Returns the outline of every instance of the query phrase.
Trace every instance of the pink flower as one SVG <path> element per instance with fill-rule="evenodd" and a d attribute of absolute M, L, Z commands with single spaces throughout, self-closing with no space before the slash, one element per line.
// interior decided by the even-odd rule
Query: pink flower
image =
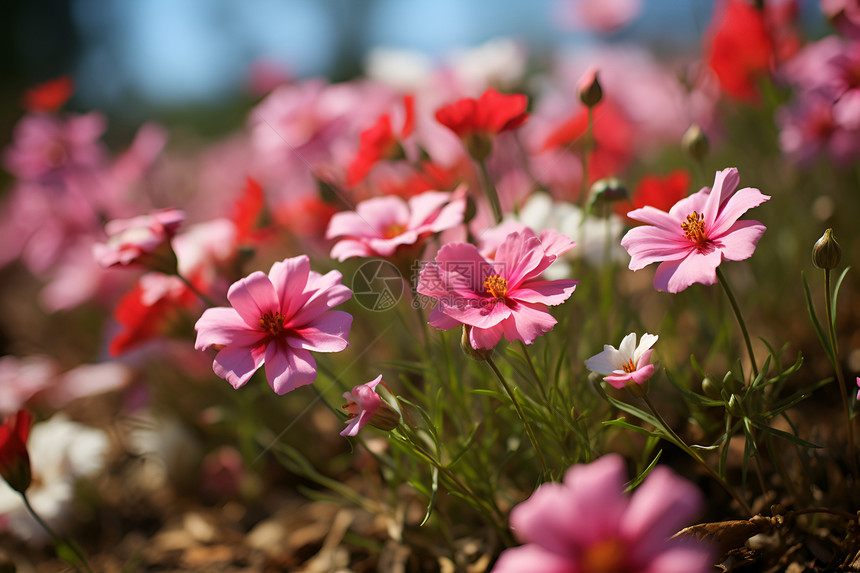
<path fill-rule="evenodd" d="M 533 343 L 536 338 L 552 329 L 557 321 L 547 312 L 547 305 L 559 305 L 573 293 L 577 280 L 541 280 L 540 276 L 560 255 L 574 247 L 575 243 L 557 232 L 544 232 L 539 240 L 532 231 L 528 230 L 509 234 L 496 250 L 493 260 L 485 258 L 474 245 L 465 243 L 448 243 L 440 249 L 434 262 L 427 264 L 420 274 L 417 292 L 440 301 L 430 315 L 429 324 L 441 330 L 447 330 L 462 324 L 471 326 L 470 341 L 475 349 L 488 349 L 494 347 L 503 335 L 509 341 L 520 340 L 527 344 Z"/>
<path fill-rule="evenodd" d="M 856 382 L 858 386 L 857 400 L 860 400 L 860 376 L 858 376 Z"/>
<path fill-rule="evenodd" d="M 655 370 L 655 365 L 650 363 L 650 359 L 653 352 L 651 348 L 658 340 L 658 336 L 646 333 L 642 337 L 638 347 L 636 343 L 636 333 L 631 333 L 625 336 L 617 350 L 612 345 L 604 345 L 604 351 L 586 360 L 585 365 L 588 370 L 605 376 L 604 380 L 614 387 L 620 389 L 624 388 L 628 383 L 642 384 L 651 378 Z"/>
<path fill-rule="evenodd" d="M 233 308 L 208 308 L 196 323 L 197 336 L 195 348 L 202 351 L 215 346 L 219 351 L 214 360 L 213 369 L 217 375 L 227 380 L 235 389 L 243 386 L 264 363 L 267 381 L 278 395 L 316 381 L 316 364 L 310 352 L 337 352 L 346 348 L 352 317 L 346 312 L 329 310 L 352 297 L 352 291 L 341 283 L 341 274 L 335 270 L 323 275 L 310 270 L 309 257 L 302 255 L 274 263 L 268 275 L 258 271 L 236 282 L 229 288 L 227 297 Z"/>
<path fill-rule="evenodd" d="M 169 274 L 176 272 L 176 256 L 169 243 L 185 218 L 185 213 L 177 209 L 165 209 L 149 214 L 127 219 L 109 221 L 104 228 L 109 237 L 108 242 L 95 244 L 93 250 L 96 259 L 103 268 L 120 265 L 124 266 L 135 263 Z"/>
<path fill-rule="evenodd" d="M 389 430 L 397 426 L 399 422 L 399 415 L 379 397 L 375 389 L 379 383 L 385 384 L 382 380 L 382 374 L 375 379 L 362 385 L 355 386 L 351 392 L 344 392 L 343 397 L 347 402 L 343 407 L 348 413 L 349 419 L 346 427 L 339 435 L 344 436 L 356 436 L 359 430 L 369 423 L 374 426 Z"/>
<path fill-rule="evenodd" d="M 770 199 L 755 188 L 745 188 L 733 193 L 740 181 L 737 169 L 729 168 L 717 172 L 713 189 L 706 188 L 677 202 L 667 213 L 648 206 L 629 212 L 627 217 L 649 224 L 632 229 L 622 239 L 621 243 L 631 256 L 629 268 L 636 271 L 654 262 L 661 261 L 654 278 L 654 286 L 657 290 L 678 293 L 696 282 L 708 285 L 717 282 L 716 269 L 723 259 L 738 261 L 751 257 L 766 227 L 759 222 L 750 220 L 738 221 L 739 217 L 748 210 Z"/>
<path fill-rule="evenodd" d="M 430 191 L 414 196 L 407 202 L 397 196 L 387 196 L 372 198 L 358 204 L 355 211 L 347 211 L 336 213 L 329 222 L 326 238 L 344 237 L 333 246 L 330 255 L 340 261 L 353 257 L 390 256 L 401 246 L 416 244 L 427 236 L 462 224 L 466 206 L 465 189 L 461 187 L 453 193 Z"/>
<path fill-rule="evenodd" d="M 711 554 L 707 547 L 695 540 L 667 540 L 697 513 L 702 503 L 702 496 L 695 486 L 664 466 L 656 467 L 632 496 L 625 495 L 625 472 L 623 458 L 611 453 L 589 464 L 576 465 L 566 472 L 563 483 L 544 483 L 529 499 L 513 508 L 510 518 L 511 527 L 524 545 L 504 551 L 492 569 L 493 573 L 535 573 L 617 571 L 628 573 L 705 573 L 712 569 Z"/>

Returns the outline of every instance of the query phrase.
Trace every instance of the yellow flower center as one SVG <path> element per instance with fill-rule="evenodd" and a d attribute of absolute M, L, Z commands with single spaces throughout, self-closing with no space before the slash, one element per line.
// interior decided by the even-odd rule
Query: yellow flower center
<path fill-rule="evenodd" d="M 636 368 L 632 360 L 633 359 L 629 359 L 626 365 L 625 363 L 622 368 L 625 373 L 630 373 L 635 372 Z"/>
<path fill-rule="evenodd" d="M 706 241 L 705 228 L 703 214 L 694 211 L 687 216 L 685 222 L 681 223 L 681 227 L 684 232 L 685 237 L 692 242 L 697 243 L 702 243 Z"/>
<path fill-rule="evenodd" d="M 494 298 L 505 298 L 507 291 L 507 280 L 497 274 L 489 277 L 484 281 L 483 285 L 487 293 Z"/>
<path fill-rule="evenodd" d="M 284 331 L 285 316 L 278 312 L 273 313 L 271 312 L 266 312 L 259 320 L 260 326 L 271 334 L 273 335 L 277 335 Z"/>
<path fill-rule="evenodd" d="M 621 540 L 614 538 L 609 538 L 595 544 L 588 548 L 582 558 L 581 565 L 581 571 L 589 573 L 626 573 L 628 569 L 625 562 L 625 557 L 627 549 Z"/>
<path fill-rule="evenodd" d="M 382 235 L 384 239 L 390 239 L 398 236 L 402 234 L 406 231 L 406 225 L 399 223 L 395 222 L 386 226 L 383 230 Z"/>

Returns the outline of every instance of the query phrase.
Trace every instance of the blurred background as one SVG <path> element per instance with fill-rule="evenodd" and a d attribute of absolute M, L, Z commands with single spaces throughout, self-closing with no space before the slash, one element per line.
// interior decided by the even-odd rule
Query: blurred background
<path fill-rule="evenodd" d="M 0 59 L 3 81 L 0 85 L 0 126 L 6 134 L 20 112 L 19 95 L 27 88 L 54 77 L 72 75 L 77 89 L 70 109 L 101 109 L 110 115 L 112 125 L 155 119 L 170 123 L 179 119 L 204 131 L 219 132 L 239 125 L 256 84 L 320 75 L 339 82 L 362 74 L 369 54 L 378 49 L 414 51 L 421 56 L 413 64 L 432 66 L 458 50 L 478 46 L 493 38 L 509 37 L 524 45 L 532 62 L 539 62 L 561 51 L 575 50 L 596 42 L 639 43 L 665 56 L 701 51 L 702 37 L 714 8 L 714 0 L 632 2 L 639 9 L 629 22 L 600 32 L 578 26 L 571 0 L 540 0 L 526 3 L 513 0 L 255 0 L 248 2 L 237 0 L 36 0 L 5 3 L 0 21 Z M 816 2 L 800 2 L 801 15 L 808 37 L 822 35 L 827 29 Z"/>

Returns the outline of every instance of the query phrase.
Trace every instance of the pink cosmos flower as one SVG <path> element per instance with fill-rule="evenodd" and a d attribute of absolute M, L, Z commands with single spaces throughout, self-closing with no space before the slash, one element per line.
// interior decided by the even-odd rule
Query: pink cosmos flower
<path fill-rule="evenodd" d="M 434 262 L 428 263 L 420 274 L 417 292 L 440 301 L 430 315 L 429 324 L 441 330 L 447 330 L 462 324 L 471 326 L 470 341 L 475 349 L 492 349 L 503 336 L 509 341 L 520 340 L 527 344 L 533 343 L 536 338 L 552 329 L 557 321 L 547 312 L 547 305 L 559 305 L 573 293 L 577 280 L 542 280 L 540 276 L 561 254 L 573 248 L 575 243 L 559 233 L 544 233 L 539 240 L 529 228 L 523 231 L 509 234 L 496 250 L 493 259 L 484 258 L 474 245 L 465 243 L 448 243 L 440 249 Z"/>
<path fill-rule="evenodd" d="M 493 573 L 543 573 L 617 571 L 628 573 L 704 573 L 712 570 L 711 552 L 704 544 L 690 539 L 667 540 L 697 513 L 702 504 L 702 495 L 695 486 L 664 466 L 657 466 L 631 496 L 625 495 L 625 471 L 623 458 L 611 453 L 589 464 L 579 464 L 567 470 L 563 483 L 544 483 L 529 499 L 513 508 L 510 518 L 511 528 L 524 545 L 504 551 L 492 569 Z"/>
<path fill-rule="evenodd" d="M 642 337 L 638 346 L 636 344 L 636 333 L 631 333 L 625 336 L 617 350 L 612 345 L 604 345 L 604 351 L 586 360 L 585 365 L 588 370 L 605 376 L 604 380 L 617 389 L 623 389 L 628 383 L 642 384 L 652 377 L 656 365 L 649 363 L 653 352 L 651 348 L 658 340 L 658 336 L 646 333 Z"/>
<path fill-rule="evenodd" d="M 709 285 L 717 282 L 716 269 L 723 259 L 738 261 L 751 257 L 766 227 L 758 221 L 748 220 L 738 221 L 739 216 L 771 198 L 752 188 L 745 188 L 734 193 L 740 181 L 736 167 L 717 172 L 713 189 L 706 188 L 677 202 L 667 213 L 649 206 L 629 212 L 627 217 L 649 224 L 632 229 L 622 239 L 621 243 L 631 256 L 629 268 L 636 271 L 654 262 L 661 261 L 654 278 L 654 286 L 657 290 L 677 293 L 696 283 Z"/>
<path fill-rule="evenodd" d="M 465 188 L 461 187 L 453 193 L 430 191 L 412 197 L 408 202 L 397 196 L 387 196 L 372 198 L 358 204 L 355 211 L 345 211 L 337 213 L 331 218 L 325 238 L 345 237 L 333 246 L 330 256 L 341 261 L 353 257 L 392 256 L 399 246 L 415 244 L 427 236 L 456 226 L 462 223 L 466 207 Z"/>
<path fill-rule="evenodd" d="M 268 275 L 258 271 L 236 282 L 229 288 L 227 297 L 233 308 L 208 308 L 196 323 L 197 336 L 195 348 L 202 351 L 215 346 L 219 351 L 213 362 L 214 372 L 236 388 L 243 386 L 264 363 L 267 381 L 277 394 L 283 394 L 303 385 L 311 384 L 316 378 L 316 364 L 310 352 L 339 352 L 348 346 L 347 338 L 353 318 L 346 312 L 329 310 L 352 297 L 352 291 L 341 283 L 341 274 L 335 270 L 323 275 L 310 270 L 309 257 L 302 255 L 274 263 Z"/>
<path fill-rule="evenodd" d="M 166 273 L 175 272 L 176 258 L 168 242 L 174 236 L 185 217 L 185 213 L 177 209 L 166 209 L 129 219 L 109 221 L 104 228 L 109 237 L 108 242 L 94 245 L 93 251 L 98 263 L 105 267 L 138 263 Z"/>
<path fill-rule="evenodd" d="M 349 419 L 346 427 L 339 435 L 344 436 L 356 436 L 359 430 L 369 423 L 375 426 L 385 429 L 393 429 L 399 423 L 399 415 L 380 398 L 375 389 L 379 383 L 385 384 L 382 380 L 382 374 L 373 380 L 364 384 L 355 386 L 351 392 L 344 392 L 343 397 L 347 402 L 343 407 L 348 413 Z"/>

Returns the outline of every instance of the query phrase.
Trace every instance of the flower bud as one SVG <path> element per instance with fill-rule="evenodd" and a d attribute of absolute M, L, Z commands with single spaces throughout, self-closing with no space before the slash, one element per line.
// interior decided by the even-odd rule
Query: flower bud
<path fill-rule="evenodd" d="M 742 417 L 743 415 L 742 400 L 738 394 L 732 394 L 728 403 L 727 408 L 731 414 L 737 417 Z"/>
<path fill-rule="evenodd" d="M 624 386 L 629 392 L 635 396 L 640 398 L 644 398 L 647 394 L 649 386 L 649 379 L 639 384 L 633 382 L 629 382 Z"/>
<path fill-rule="evenodd" d="M 472 346 L 470 338 L 471 326 L 463 324 L 461 340 L 461 346 L 465 354 L 474 360 L 479 361 L 487 361 L 492 354 L 493 349 L 477 349 Z"/>
<path fill-rule="evenodd" d="M 0 428 L 0 476 L 16 491 L 22 493 L 27 490 L 31 482 L 31 471 L 29 455 L 27 450 L 26 443 L 29 434 L 32 417 L 28 411 L 20 410 L 13 416 L 7 417 Z"/>
<path fill-rule="evenodd" d="M 594 68 L 590 68 L 579 81 L 577 85 L 577 94 L 581 102 L 587 107 L 592 108 L 596 106 L 602 99 L 603 94 L 602 89 L 597 77 L 597 70 Z"/>
<path fill-rule="evenodd" d="M 588 211 L 592 212 L 595 207 L 600 206 L 605 206 L 618 201 L 630 201 L 630 196 L 629 192 L 620 179 L 613 177 L 601 179 L 592 184 L 589 194 L 588 207 Z"/>
<path fill-rule="evenodd" d="M 702 161 L 708 155 L 709 149 L 709 140 L 698 124 L 692 124 L 684 134 L 681 141 L 682 148 L 697 161 Z"/>
<path fill-rule="evenodd" d="M 703 393 L 707 396 L 713 399 L 717 399 L 717 400 L 721 398 L 721 391 L 722 385 L 717 381 L 709 377 L 705 377 L 702 381 L 701 385 Z"/>
<path fill-rule="evenodd" d="M 382 401 L 379 406 L 370 418 L 368 424 L 384 431 L 390 431 L 397 427 L 400 423 L 400 414 L 384 401 Z"/>
<path fill-rule="evenodd" d="M 816 268 L 830 270 L 835 268 L 839 265 L 841 258 L 841 248 L 833 235 L 832 229 L 828 228 L 821 237 L 815 244 L 813 248 L 812 255 L 813 262 Z"/>

